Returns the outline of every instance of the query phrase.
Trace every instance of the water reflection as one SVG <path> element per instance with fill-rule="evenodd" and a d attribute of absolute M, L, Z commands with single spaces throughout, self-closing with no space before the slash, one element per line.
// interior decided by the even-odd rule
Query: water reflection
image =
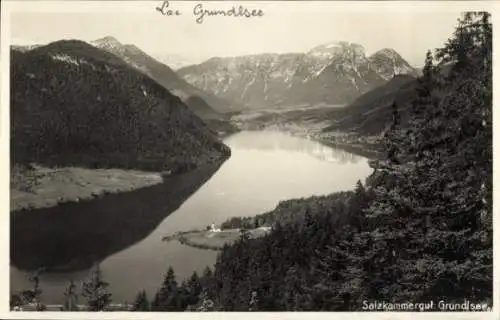
<path fill-rule="evenodd" d="M 12 245 L 11 290 L 27 289 L 26 272 L 18 269 L 35 269 L 39 266 L 49 266 L 62 271 L 42 274 L 40 284 L 44 291 L 43 295 L 47 302 L 61 303 L 64 299 L 63 290 L 71 278 L 77 282 L 87 276 L 87 271 L 77 272 L 89 267 L 95 259 L 100 261 L 104 277 L 109 282 L 114 301 L 132 301 L 138 290 L 146 289 L 150 298 L 154 295 L 168 266 L 173 267 L 180 282 L 194 271 L 201 272 L 208 265 L 213 265 L 216 259 L 216 252 L 191 248 L 175 242 L 162 242 L 163 236 L 177 231 L 203 228 L 212 223 L 218 224 L 233 216 L 251 216 L 271 210 L 282 200 L 327 194 L 343 190 L 353 189 L 358 179 L 362 180 L 372 172 L 366 158 L 350 155 L 340 150 L 335 150 L 310 140 L 272 132 L 242 132 L 227 138 L 224 142 L 232 148 L 231 157 L 219 168 L 195 172 L 166 181 L 163 185 L 139 190 L 126 194 L 111 196 L 98 201 L 12 215 Z"/>
<path fill-rule="evenodd" d="M 126 193 L 109 195 L 101 199 L 90 200 L 85 202 L 62 204 L 56 207 L 22 211 L 11 213 L 11 262 L 15 267 L 25 270 L 34 270 L 42 267 L 50 271 L 71 271 L 89 268 L 94 263 L 141 240 L 154 230 L 161 221 L 176 209 L 205 182 L 213 175 L 220 165 L 214 165 L 181 175 L 164 178 L 164 183 Z"/>
<path fill-rule="evenodd" d="M 264 131 L 251 131 L 239 133 L 226 139 L 225 143 L 231 146 L 231 148 L 241 148 L 267 151 L 272 150 L 283 150 L 307 154 L 321 161 L 332 162 L 341 164 L 352 163 L 357 163 L 363 158 L 343 150 L 330 147 L 315 141 L 299 137 L 290 136 L 280 132 Z"/>

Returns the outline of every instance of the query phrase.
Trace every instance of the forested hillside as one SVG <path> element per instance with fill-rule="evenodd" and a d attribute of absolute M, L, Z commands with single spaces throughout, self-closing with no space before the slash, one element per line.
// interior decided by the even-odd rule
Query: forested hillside
<path fill-rule="evenodd" d="M 415 90 L 417 83 L 416 78 L 408 75 L 398 75 L 387 82 L 362 95 L 349 105 L 332 111 L 328 114 L 329 118 L 334 119 L 333 124 L 323 130 L 324 132 L 337 131 L 342 131 L 353 132 L 363 135 L 374 135 L 379 134 L 384 131 L 391 122 L 392 115 L 391 106 L 394 101 L 400 106 L 402 124 L 406 126 L 410 113 L 406 111 L 410 109 L 412 100 L 416 95 Z"/>
<path fill-rule="evenodd" d="M 11 137 L 12 159 L 15 163 L 35 162 L 52 165 L 74 165 L 92 167 L 112 167 L 180 171 L 223 158 L 229 154 L 229 149 L 220 142 L 203 121 L 195 115 L 174 95 L 150 78 L 131 67 L 114 55 L 77 40 L 55 42 L 24 53 L 13 50 L 11 64 Z"/>
<path fill-rule="evenodd" d="M 344 132 L 350 132 L 362 136 L 366 136 L 377 135 L 385 132 L 391 124 L 392 118 L 392 104 L 397 103 L 401 118 L 401 126 L 406 127 L 412 116 L 411 110 L 412 102 L 416 99 L 418 82 L 417 78 L 411 75 L 396 75 L 392 79 L 370 91 L 360 96 L 351 103 L 341 108 L 330 111 L 325 117 L 331 119 L 332 124 L 322 130 L 326 133 L 339 131 Z M 453 63 L 443 63 L 436 66 L 436 72 L 443 77 L 448 77 Z"/>
<path fill-rule="evenodd" d="M 91 42 L 95 46 L 106 51 L 114 54 L 122 59 L 128 64 L 146 74 L 171 92 L 175 95 L 181 98 L 184 103 L 190 107 L 193 112 L 203 119 L 208 118 L 221 118 L 224 116 L 220 112 L 226 112 L 229 110 L 238 108 L 236 102 L 228 101 L 194 87 L 186 82 L 173 70 L 168 66 L 160 62 L 149 55 L 133 44 L 123 44 L 113 37 L 108 36 Z M 203 100 L 203 105 L 199 104 L 197 100 Z M 197 98 L 191 101 L 190 97 Z"/>

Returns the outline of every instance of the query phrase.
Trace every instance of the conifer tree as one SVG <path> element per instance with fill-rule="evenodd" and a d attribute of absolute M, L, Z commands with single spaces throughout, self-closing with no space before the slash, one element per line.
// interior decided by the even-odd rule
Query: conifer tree
<path fill-rule="evenodd" d="M 441 67 L 445 61 L 454 63 L 451 74 L 440 83 L 432 78 L 436 75 L 429 53 L 426 60 L 426 67 L 417 92 L 418 96 L 414 103 L 414 120 L 411 124 L 410 140 L 412 148 L 404 148 L 404 163 L 398 164 L 391 161 L 383 162 L 380 168 L 387 174 L 383 184 L 374 188 L 375 198 L 368 211 L 369 217 L 378 219 L 371 236 L 377 240 L 377 246 L 372 245 L 374 272 L 374 277 L 387 280 L 381 294 L 393 298 L 408 299 L 417 296 L 421 298 L 438 297 L 462 297 L 468 294 L 484 294 L 489 290 L 479 290 L 480 285 L 487 287 L 487 277 L 477 272 L 474 279 L 470 279 L 473 260 L 484 266 L 488 253 L 488 246 L 479 245 L 480 226 L 477 221 L 481 211 L 487 212 L 482 200 L 481 183 L 485 182 L 479 177 L 488 175 L 490 154 L 484 152 L 492 143 L 478 115 L 487 113 L 492 107 L 487 94 L 492 88 L 483 85 L 490 82 L 484 79 L 486 72 L 469 72 L 473 70 L 482 70 L 486 57 L 476 56 L 486 52 L 479 41 L 470 42 L 470 39 L 488 39 L 473 33 L 481 30 L 467 26 L 480 19 L 468 13 L 460 23 L 456 38 L 452 38 L 447 46 L 439 52 Z M 403 289 L 397 282 L 409 284 Z M 480 269 L 485 271 L 490 263 Z M 476 139 L 482 136 L 481 143 Z"/>
<path fill-rule="evenodd" d="M 111 302 L 111 294 L 107 288 L 109 284 L 103 280 L 102 273 L 98 264 L 95 264 L 91 270 L 89 275 L 87 279 L 82 283 L 82 296 L 86 298 L 88 306 L 90 311 L 103 311 Z"/>
<path fill-rule="evenodd" d="M 41 303 L 41 296 L 43 291 L 40 288 L 40 274 L 44 271 L 40 268 L 30 275 L 28 279 L 33 284 L 33 288 L 28 290 L 24 290 L 21 294 L 21 300 L 23 300 L 23 303 L 31 303 L 35 304 L 36 311 L 44 311 L 47 307 Z"/>
<path fill-rule="evenodd" d="M 150 311 L 150 304 L 148 300 L 147 295 L 145 290 L 143 290 L 139 292 L 136 297 L 133 308 L 133 311 Z"/>
<path fill-rule="evenodd" d="M 283 299 L 282 303 L 284 310 L 291 311 L 298 311 L 302 310 L 301 297 L 306 289 L 305 283 L 298 273 L 296 265 L 288 268 L 284 281 L 285 284 L 284 289 Z"/>
<path fill-rule="evenodd" d="M 165 276 L 161 287 L 155 296 L 152 306 L 152 311 L 177 311 L 178 307 L 178 287 L 173 268 L 169 267 Z"/>
<path fill-rule="evenodd" d="M 393 102 L 392 107 L 392 122 L 388 133 L 386 138 L 387 150 L 387 156 L 388 160 L 392 163 L 398 164 L 399 162 L 398 156 L 400 152 L 399 148 L 401 147 L 401 140 L 398 135 L 399 125 L 400 127 L 401 117 L 396 102 Z"/>
<path fill-rule="evenodd" d="M 240 229 L 240 237 L 239 239 L 241 243 L 246 243 L 250 238 L 250 232 L 245 228 L 247 227 L 242 227 L 244 228 Z"/>
<path fill-rule="evenodd" d="M 197 304 L 199 295 L 200 295 L 203 288 L 202 287 L 200 279 L 197 274 L 195 270 L 192 275 L 189 279 L 187 283 L 187 289 L 189 297 L 188 300 L 188 304 L 193 305 L 193 304 Z"/>
<path fill-rule="evenodd" d="M 35 272 L 31 279 L 31 280 L 33 284 L 33 294 L 34 298 L 33 300 L 36 304 L 36 309 L 37 311 L 41 311 L 43 308 L 40 301 L 42 299 L 40 299 L 42 292 L 42 291 L 39 286 L 39 278 L 40 274 L 37 270 L 37 272 Z"/>
<path fill-rule="evenodd" d="M 77 307 L 78 299 L 78 295 L 76 291 L 76 286 L 73 281 L 72 279 L 65 291 L 64 296 L 65 294 L 64 310 L 67 311 L 78 311 L 78 305 Z"/>

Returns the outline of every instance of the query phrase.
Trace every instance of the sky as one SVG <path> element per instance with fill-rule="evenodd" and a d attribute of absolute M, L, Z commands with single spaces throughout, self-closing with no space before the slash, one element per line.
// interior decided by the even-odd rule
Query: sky
<path fill-rule="evenodd" d="M 248 54 L 269 53 L 306 52 L 316 46 L 334 41 L 347 41 L 363 45 L 368 55 L 383 48 L 393 48 L 414 66 L 422 66 L 426 50 L 440 47 L 451 35 L 462 10 L 469 7 L 471 3 L 429 2 L 420 3 L 402 2 L 351 2 L 347 3 L 338 1 L 306 2 L 229 1 L 219 2 L 169 1 L 169 8 L 180 12 L 181 16 L 165 16 L 155 10 L 163 1 L 68 2 L 22 1 L 14 2 L 8 1 L 10 16 L 10 28 L 11 44 L 42 44 L 62 39 L 77 39 L 88 41 L 111 35 L 123 43 L 136 45 L 149 54 L 158 57 L 175 54 L 197 62 L 216 56 L 235 56 Z M 239 17 L 205 16 L 202 23 L 197 23 L 193 9 L 198 3 L 208 10 L 220 9 L 227 10 L 240 5 L 251 10 L 260 9 L 265 13 L 262 17 L 245 18 Z"/>

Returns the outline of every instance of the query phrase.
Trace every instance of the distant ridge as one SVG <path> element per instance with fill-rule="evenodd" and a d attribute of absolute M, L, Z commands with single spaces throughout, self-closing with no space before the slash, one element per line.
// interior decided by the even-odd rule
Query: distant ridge
<path fill-rule="evenodd" d="M 241 101 L 250 108 L 274 107 L 300 105 L 306 104 L 313 105 L 321 103 L 328 104 L 345 104 L 353 101 L 362 94 L 386 82 L 395 75 L 406 74 L 415 76 L 419 73 L 412 67 L 393 49 L 382 49 L 370 56 L 366 55 L 365 48 L 359 44 L 342 41 L 337 41 L 315 47 L 306 53 L 262 54 L 223 58 L 212 58 L 200 64 L 179 69 L 178 73 L 189 83 L 205 91 L 210 92 L 220 97 L 235 101 Z"/>
<path fill-rule="evenodd" d="M 115 38 L 111 36 L 107 36 L 90 42 L 90 44 L 114 54 L 121 58 L 130 65 L 151 77 L 174 94 L 178 96 L 191 107 L 193 111 L 203 118 L 209 118 L 218 117 L 217 113 L 231 111 L 237 108 L 236 104 L 224 99 L 219 98 L 210 93 L 205 92 L 189 84 L 168 66 L 149 55 L 136 46 L 131 44 L 123 44 Z M 189 105 L 189 97 L 196 96 L 206 101 L 207 106 L 202 109 L 198 109 L 196 105 Z"/>

